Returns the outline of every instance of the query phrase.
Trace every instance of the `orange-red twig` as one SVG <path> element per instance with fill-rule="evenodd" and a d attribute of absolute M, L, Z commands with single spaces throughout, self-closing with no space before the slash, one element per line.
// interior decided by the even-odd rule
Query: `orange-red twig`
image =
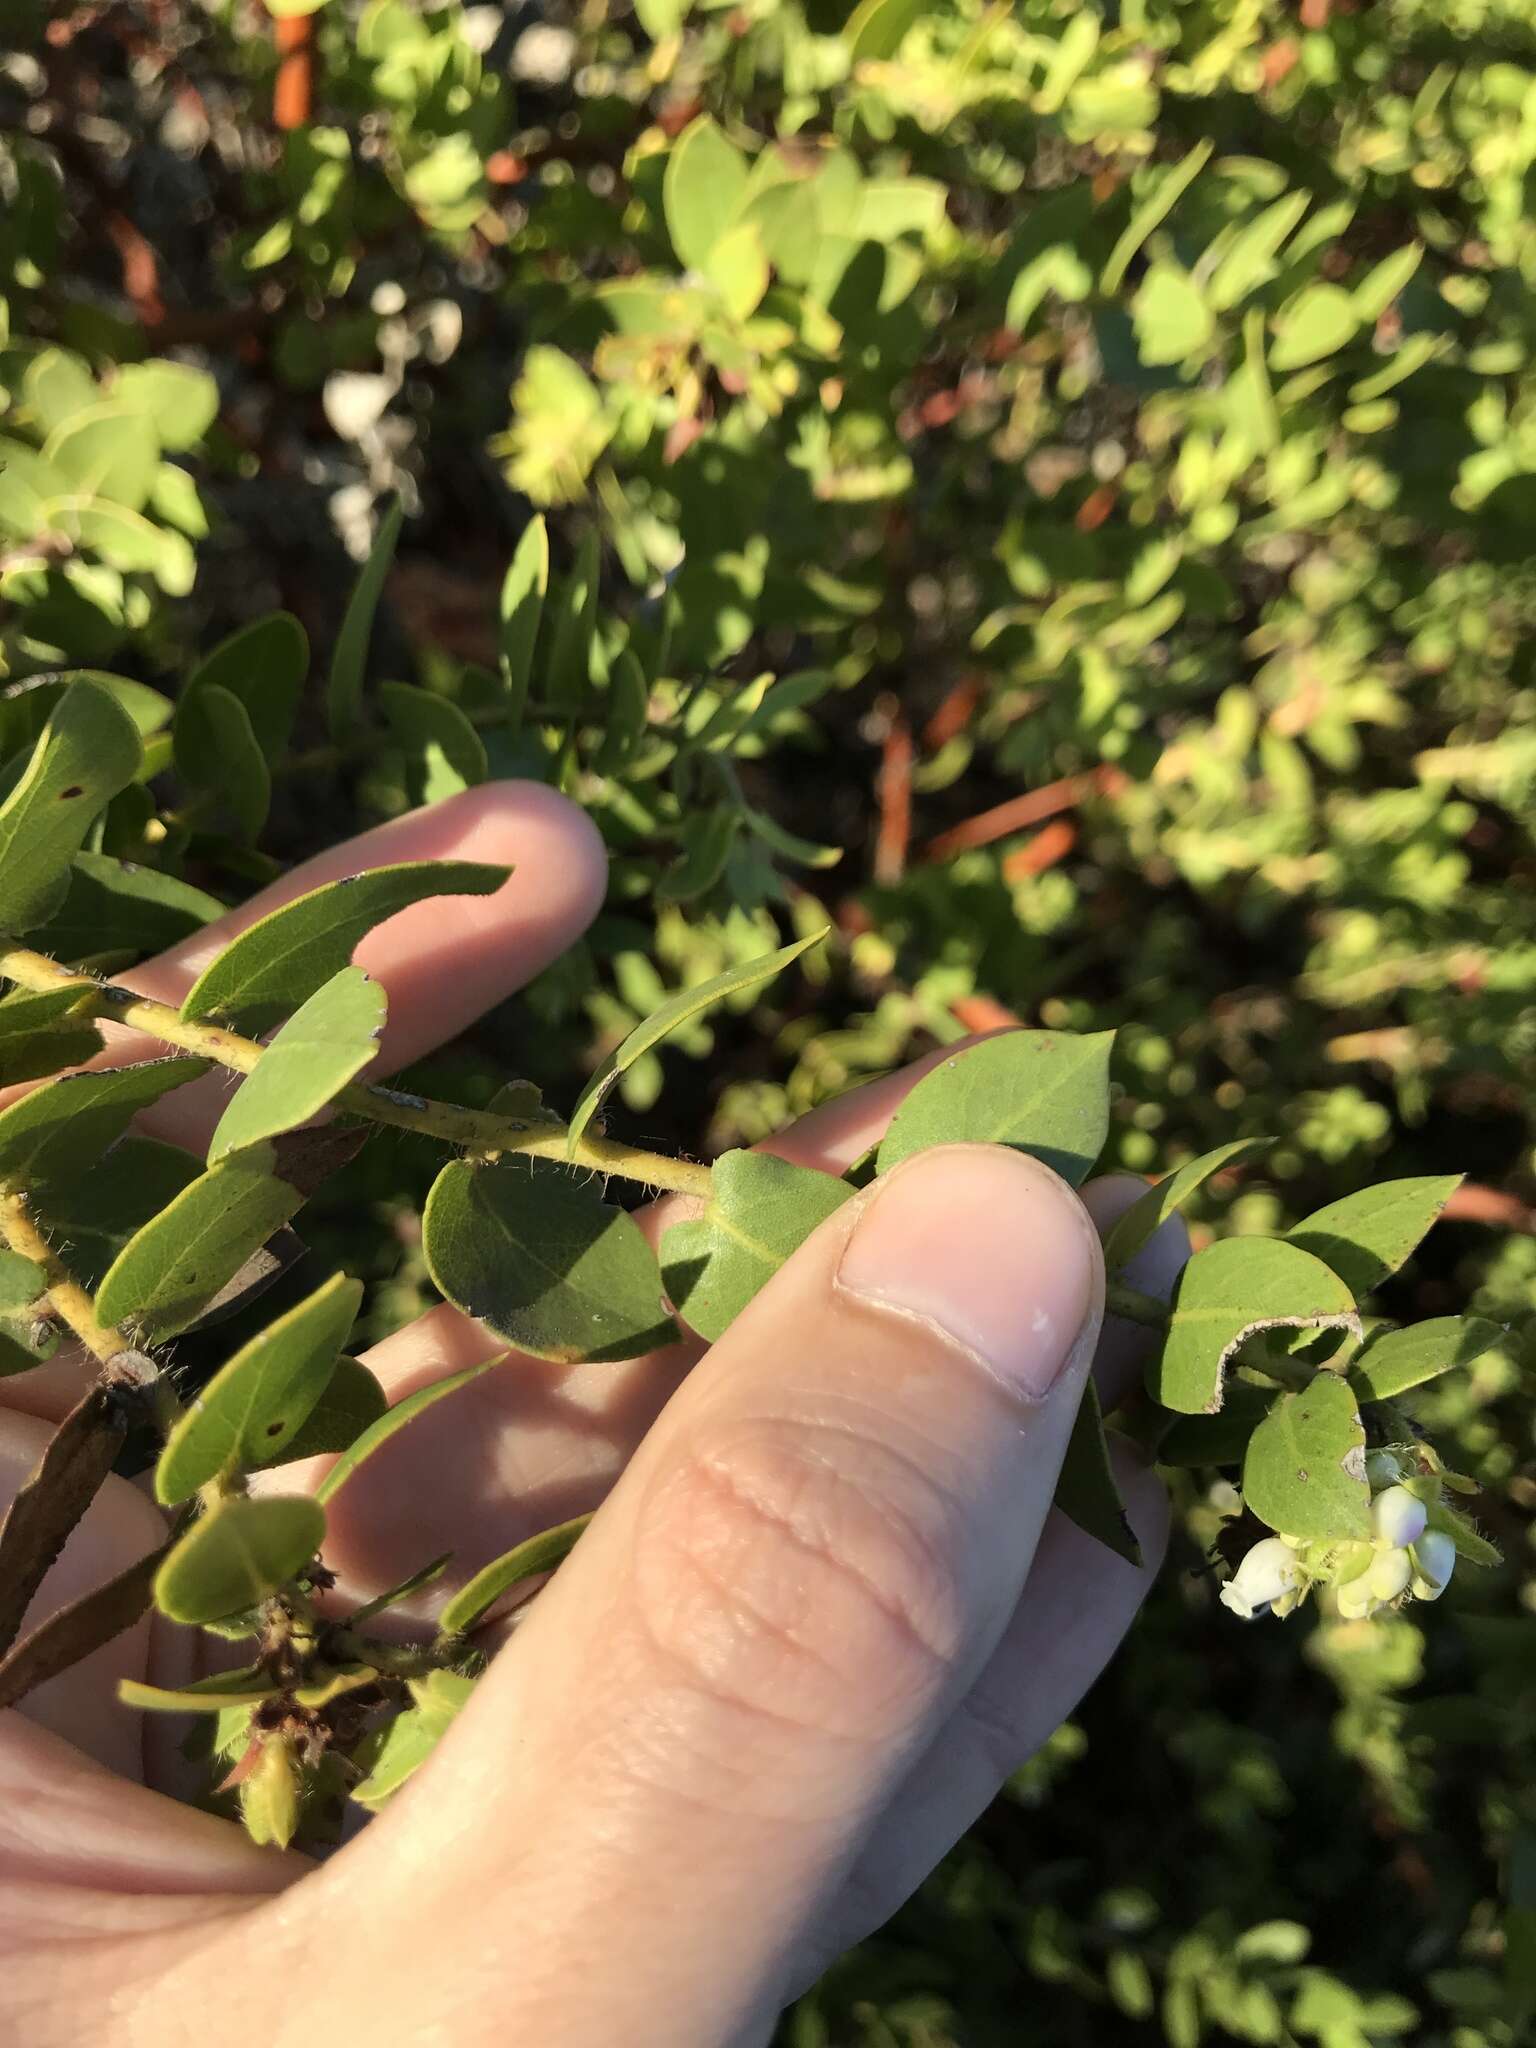
<path fill-rule="evenodd" d="M 889 718 L 878 779 L 879 825 L 874 854 L 874 877 L 878 884 L 889 885 L 898 882 L 905 872 L 912 832 L 912 781 L 913 745 L 911 732 L 900 712 L 893 709 Z"/>
<path fill-rule="evenodd" d="M 312 14 L 274 19 L 274 40 L 279 59 L 273 99 L 273 123 L 280 131 L 287 132 L 303 127 L 311 120 L 313 94 L 314 20 Z"/>
<path fill-rule="evenodd" d="M 1012 883 L 1041 874 L 1061 861 L 1075 846 L 1078 834 L 1075 825 L 1064 819 L 1058 819 L 1046 825 L 1021 847 L 1006 856 L 1001 867 L 1004 881 Z"/>
<path fill-rule="evenodd" d="M 951 688 L 924 727 L 922 739 L 925 752 L 936 752 L 968 728 L 981 699 L 982 685 L 979 678 L 971 677 L 962 680 Z"/>
<path fill-rule="evenodd" d="M 1016 1013 L 991 997 L 979 994 L 957 999 L 950 1006 L 951 1014 L 969 1031 L 981 1033 L 1018 1027 L 1022 1021 Z"/>
<path fill-rule="evenodd" d="M 1484 1223 L 1536 1236 L 1536 1210 L 1513 1194 L 1476 1183 L 1465 1183 L 1452 1194 L 1442 1214 L 1449 1219 Z"/>
<path fill-rule="evenodd" d="M 1093 795 L 1117 795 L 1129 786 L 1129 778 L 1118 768 L 1104 765 L 1087 773 L 1068 777 L 1008 801 L 962 822 L 929 842 L 921 852 L 924 860 L 943 860 L 959 852 L 989 844 L 1060 814 Z"/>

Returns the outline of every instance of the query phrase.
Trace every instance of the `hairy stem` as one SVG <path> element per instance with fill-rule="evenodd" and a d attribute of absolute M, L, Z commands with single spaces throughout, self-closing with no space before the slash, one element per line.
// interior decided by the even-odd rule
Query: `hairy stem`
<path fill-rule="evenodd" d="M 42 1269 L 47 1279 L 47 1299 L 54 1310 L 87 1350 L 104 1365 L 131 1347 L 118 1329 L 99 1321 L 92 1296 L 71 1277 L 34 1221 L 22 1194 L 11 1193 L 0 1196 L 0 1234 L 10 1249 Z"/>
<path fill-rule="evenodd" d="M 564 1125 L 542 1122 L 533 1124 L 409 1094 L 377 1084 L 354 1083 L 337 1094 L 336 1106 L 373 1122 L 432 1136 L 449 1144 L 489 1156 L 516 1153 L 600 1171 L 660 1189 L 707 1198 L 712 1183 L 709 1167 L 596 1137 L 584 1136 L 569 1153 Z M 92 990 L 92 1000 L 79 1013 L 112 1020 L 245 1075 L 253 1070 L 265 1049 L 257 1042 L 217 1026 L 183 1020 L 175 1009 L 67 968 L 31 950 L 15 949 L 0 953 L 0 976 L 36 990 L 75 985 Z M 61 1304 L 60 1311 L 77 1328 Z"/>

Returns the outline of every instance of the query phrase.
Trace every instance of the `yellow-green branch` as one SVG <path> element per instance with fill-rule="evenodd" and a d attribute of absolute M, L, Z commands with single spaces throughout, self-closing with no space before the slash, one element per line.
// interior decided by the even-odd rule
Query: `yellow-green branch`
<path fill-rule="evenodd" d="M 0 1233 L 11 1250 L 42 1269 L 47 1279 L 47 1299 L 60 1318 L 97 1360 L 104 1364 L 129 1348 L 120 1330 L 99 1321 L 92 1296 L 72 1278 L 38 1228 L 21 1194 L 0 1194 Z"/>
<path fill-rule="evenodd" d="M 374 1122 L 434 1137 L 454 1146 L 490 1156 L 514 1153 L 580 1166 L 640 1182 L 651 1187 L 708 1198 L 711 1178 L 708 1167 L 596 1137 L 584 1136 L 568 1154 L 566 1127 L 557 1123 L 528 1123 L 410 1094 L 378 1084 L 355 1083 L 338 1093 L 335 1106 Z M 27 948 L 0 952 L 0 975 L 34 991 L 76 985 L 92 993 L 78 1013 L 108 1019 L 246 1075 L 254 1069 L 265 1049 L 257 1042 L 217 1026 L 184 1020 L 176 1009 L 68 968 Z"/>

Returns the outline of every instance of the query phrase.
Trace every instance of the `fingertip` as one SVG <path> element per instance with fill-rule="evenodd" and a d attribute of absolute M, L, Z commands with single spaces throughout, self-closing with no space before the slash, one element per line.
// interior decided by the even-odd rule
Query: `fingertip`
<path fill-rule="evenodd" d="M 1192 1251 L 1189 1233 L 1182 1216 L 1175 1214 L 1167 1218 L 1126 1265 L 1121 1276 L 1136 1289 L 1168 1300 Z M 1106 1236 L 1111 1228 L 1146 1193 L 1148 1184 L 1134 1175 L 1121 1173 L 1102 1176 L 1082 1188 L 1082 1200 L 1102 1236 Z"/>
<path fill-rule="evenodd" d="M 509 779 L 485 783 L 446 799 L 414 816 L 418 831 L 438 844 L 434 855 L 508 866 L 514 871 L 505 889 L 485 901 L 488 906 L 503 907 L 503 899 L 514 901 L 520 925 L 535 919 L 562 928 L 568 944 L 586 929 L 603 905 L 608 881 L 608 855 L 603 839 L 585 810 L 558 791 L 540 782 Z"/>

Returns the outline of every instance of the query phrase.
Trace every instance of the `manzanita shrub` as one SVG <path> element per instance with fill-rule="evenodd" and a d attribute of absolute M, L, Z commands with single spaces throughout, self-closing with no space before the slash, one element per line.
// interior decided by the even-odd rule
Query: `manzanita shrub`
<path fill-rule="evenodd" d="M 691 1330 L 715 1340 L 804 1239 L 862 1184 L 930 1146 L 963 1140 L 1019 1146 L 1078 1186 L 1101 1158 L 1108 1130 L 1111 1033 L 1011 1032 L 958 1049 L 914 1085 L 876 1149 L 840 1179 L 758 1151 L 728 1150 L 709 1167 L 646 1152 L 604 1132 L 601 1109 L 619 1075 L 695 1016 L 772 979 L 818 942 L 812 934 L 672 997 L 607 1055 L 564 1118 L 515 1077 L 478 1111 L 363 1079 L 385 1022 L 385 993 L 350 958 L 372 927 L 424 897 L 490 893 L 508 871 L 458 860 L 386 866 L 326 884 L 267 913 L 217 952 L 175 1010 L 90 971 L 136 954 L 119 902 L 198 918 L 196 897 L 99 849 L 110 813 L 199 740 L 215 704 L 234 706 L 223 736 L 251 734 L 241 694 L 263 680 L 226 651 L 175 711 L 169 752 L 145 747 L 145 696 L 109 674 L 59 676 L 36 740 L 11 758 L 0 816 L 0 1081 L 34 1084 L 0 1112 L 0 1359 L 22 1373 L 76 1340 L 101 1366 L 0 1527 L 0 1705 L 12 1705 L 156 1606 L 168 1620 L 244 1642 L 248 1660 L 174 1690 L 124 1681 L 125 1706 L 211 1717 L 213 1753 L 255 1838 L 280 1843 L 333 1830 L 343 1796 L 376 1808 L 407 1780 L 451 1722 L 484 1662 L 475 1634 L 517 1587 L 554 1569 L 581 1534 L 581 1520 L 537 1534 L 455 1586 L 432 1638 L 403 1649 L 369 1624 L 451 1568 L 452 1558 L 425 1559 L 402 1585 L 346 1613 L 324 1604 L 327 1506 L 368 1458 L 425 1410 L 479 1374 L 643 1356 Z M 1496 1325 L 1453 1316 L 1401 1327 L 1370 1314 L 1371 1295 L 1415 1250 L 1457 1183 L 1437 1178 L 1391 1182 L 1328 1205 L 1282 1236 L 1222 1239 L 1192 1257 L 1170 1308 L 1120 1277 L 1164 1221 L 1251 1144 L 1239 1141 L 1189 1161 L 1147 1189 L 1106 1240 L 1110 1310 L 1156 1331 L 1144 1392 L 1115 1421 L 1169 1462 L 1241 1474 L 1242 1513 L 1218 1545 L 1231 1574 L 1221 1598 L 1241 1616 L 1286 1612 L 1325 1588 L 1348 1617 L 1443 1592 L 1456 1559 L 1497 1561 L 1458 1497 L 1476 1488 L 1445 1467 L 1404 1398 L 1498 1342 Z M 430 1135 L 448 1152 L 423 1209 L 424 1258 L 440 1295 L 508 1342 L 509 1350 L 386 1406 L 380 1387 L 346 1351 L 363 1286 L 339 1271 L 245 1340 L 197 1387 L 184 1384 L 166 1347 L 274 1275 L 273 1239 L 376 1125 Z M 155 1430 L 154 1495 L 172 1517 L 164 1545 L 23 1635 L 27 1605 L 137 1422 Z M 1060 1482 L 1059 1504 L 1083 1529 L 1133 1561 L 1139 1555 L 1116 1493 L 1097 1395 L 1089 1387 Z M 201 1161 L 132 1132 L 134 1116 L 217 1066 L 240 1076 Z M 657 1251 L 605 1187 L 614 1179 L 697 1197 L 698 1214 L 665 1230 Z M 81 1066 L 103 1043 L 95 1022 L 109 1018 L 161 1041 L 165 1056 L 129 1066 Z M 251 1475 L 318 1452 L 335 1458 L 314 1492 L 250 1491 Z M 369 565 L 332 672 L 333 702 L 359 660 L 377 578 Z"/>

